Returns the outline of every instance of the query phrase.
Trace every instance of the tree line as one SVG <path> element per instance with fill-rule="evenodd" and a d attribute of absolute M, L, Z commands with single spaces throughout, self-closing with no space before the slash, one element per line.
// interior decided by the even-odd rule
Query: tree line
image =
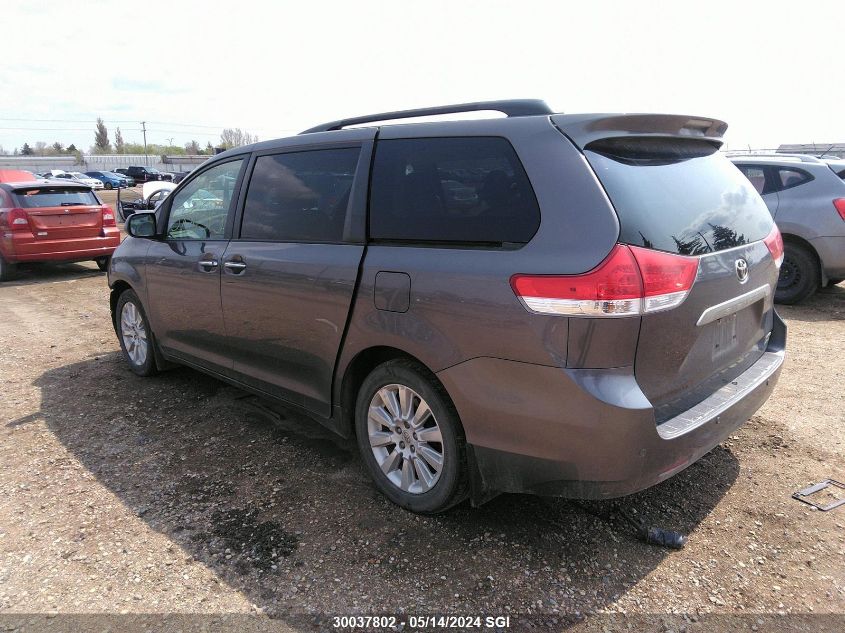
<path fill-rule="evenodd" d="M 167 145 L 148 143 L 145 150 L 143 143 L 125 141 L 120 127 L 115 128 L 113 144 L 110 138 L 108 129 L 102 119 L 98 117 L 94 132 L 94 143 L 89 149 L 89 154 L 131 154 L 166 155 L 213 155 L 216 151 L 250 144 L 258 141 L 258 136 L 237 128 L 225 128 L 221 133 L 219 142 L 216 146 L 209 142 L 203 148 L 195 139 L 183 145 Z M 66 146 L 57 141 L 50 145 L 40 141 L 31 146 L 26 141 L 20 149 L 15 148 L 12 155 L 41 156 L 81 155 L 81 151 L 73 144 Z M 0 146 L 0 155 L 10 154 Z"/>

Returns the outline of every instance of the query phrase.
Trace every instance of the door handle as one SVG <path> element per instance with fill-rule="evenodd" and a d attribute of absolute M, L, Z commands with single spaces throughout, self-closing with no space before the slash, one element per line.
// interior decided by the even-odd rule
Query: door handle
<path fill-rule="evenodd" d="M 247 266 L 245 262 L 239 261 L 228 261 L 224 263 L 224 268 L 233 274 L 239 274 L 245 270 Z"/>
<path fill-rule="evenodd" d="M 201 271 L 210 273 L 215 271 L 219 265 L 218 261 L 215 259 L 211 260 L 201 260 L 198 262 L 198 266 Z"/>

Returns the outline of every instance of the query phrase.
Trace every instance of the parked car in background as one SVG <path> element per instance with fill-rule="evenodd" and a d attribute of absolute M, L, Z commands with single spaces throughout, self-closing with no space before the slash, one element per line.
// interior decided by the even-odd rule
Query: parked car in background
<path fill-rule="evenodd" d="M 47 178 L 65 177 L 66 179 L 69 175 L 68 172 L 60 169 L 50 169 L 38 174 L 40 177 Z"/>
<path fill-rule="evenodd" d="M 129 187 L 134 187 L 136 184 L 135 179 L 127 174 L 127 168 L 118 168 L 111 171 L 115 173 L 120 176 L 122 176 L 127 179 Z"/>
<path fill-rule="evenodd" d="M 96 178 L 102 182 L 105 189 L 109 190 L 119 187 L 125 188 L 130 186 L 128 177 L 118 173 L 99 171 L 90 171 L 85 174 L 92 178 Z"/>
<path fill-rule="evenodd" d="M 139 166 L 129 166 L 124 173 L 134 179 L 135 183 L 142 183 L 150 181 L 158 181 L 163 180 L 162 175 L 159 171 L 151 167 Z"/>
<path fill-rule="evenodd" d="M 47 179 L 68 180 L 84 184 L 94 189 L 103 189 L 103 184 L 100 180 L 87 177 L 79 172 L 70 172 L 54 173 L 48 172 L 44 174 Z"/>
<path fill-rule="evenodd" d="M 0 170 L 0 183 L 5 182 L 11 182 L 32 181 L 37 179 L 37 176 L 32 172 L 24 170 Z"/>
<path fill-rule="evenodd" d="M 179 183 L 192 172 L 188 171 L 182 171 L 180 172 L 176 172 L 173 174 L 173 178 L 172 182 L 176 183 L 177 184 Z"/>
<path fill-rule="evenodd" d="M 94 260 L 101 270 L 105 270 L 112 254 L 121 240 L 113 210 L 102 204 L 90 187 L 73 180 L 63 182 L 26 179 L 21 181 L 0 183 L 0 282 L 14 277 L 17 264 L 27 262 L 61 261 L 66 262 Z"/>
<path fill-rule="evenodd" d="M 176 186 L 174 183 L 163 181 L 153 181 L 142 184 L 141 197 L 130 200 L 121 200 L 118 211 L 121 219 L 125 221 L 131 214 L 141 211 L 155 210 L 157 207 Z"/>
<path fill-rule="evenodd" d="M 763 199 L 781 231 L 785 247 L 784 263 L 781 269 L 775 296 L 777 302 L 790 304 L 802 301 L 810 296 L 821 286 L 841 283 L 845 278 L 845 182 L 835 170 L 835 164 L 809 156 L 776 154 L 772 155 L 737 155 L 730 158 L 749 180 Z"/>
<path fill-rule="evenodd" d="M 183 363 L 305 412 L 357 445 L 375 485 L 393 502 L 416 512 L 441 512 L 469 496 L 478 504 L 503 491 L 586 498 L 611 498 L 649 487 L 683 470 L 732 434 L 771 394 L 782 366 L 786 331 L 772 304 L 783 250 L 779 232 L 759 195 L 719 150 L 726 124 L 709 118 L 665 115 L 556 115 L 542 101 L 510 101 L 449 106 L 330 122 L 293 137 L 233 149 L 212 158 L 178 185 L 155 211 L 132 214 L 109 270 L 113 323 L 129 369 L 145 377 L 170 362 Z M 478 110 L 501 110 L 506 118 L 376 126 L 378 121 Z"/>
<path fill-rule="evenodd" d="M 73 171 L 75 172 L 69 172 L 70 175 L 78 181 L 89 186 L 93 189 L 103 189 L 104 185 L 103 181 L 98 178 L 92 177 L 80 172 Z"/>

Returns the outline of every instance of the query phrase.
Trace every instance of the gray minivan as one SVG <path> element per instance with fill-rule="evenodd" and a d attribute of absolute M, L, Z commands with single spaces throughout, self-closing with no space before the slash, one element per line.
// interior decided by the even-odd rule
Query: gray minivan
<path fill-rule="evenodd" d="M 293 137 L 232 149 L 211 159 L 182 182 L 154 213 L 135 213 L 127 222 L 128 237 L 112 257 L 109 275 L 114 326 L 130 369 L 143 377 L 178 362 L 304 412 L 357 445 L 378 488 L 395 503 L 417 512 L 440 512 L 468 497 L 476 505 L 503 491 L 599 499 L 625 495 L 665 480 L 703 456 L 753 414 L 771 394 L 782 366 L 786 331 L 772 304 L 784 247 L 764 202 L 744 176 L 718 151 L 726 124 L 708 118 L 667 115 L 555 115 L 543 101 L 512 100 L 387 113 L 332 122 Z M 505 118 L 362 126 L 374 123 L 477 110 L 499 110 Z"/>

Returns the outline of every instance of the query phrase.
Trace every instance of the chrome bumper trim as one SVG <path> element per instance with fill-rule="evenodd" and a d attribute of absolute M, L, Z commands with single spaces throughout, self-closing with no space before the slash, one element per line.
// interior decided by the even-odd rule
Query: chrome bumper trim
<path fill-rule="evenodd" d="M 661 438 L 665 440 L 673 439 L 694 429 L 717 417 L 735 404 L 770 378 L 782 364 L 784 359 L 784 351 L 765 352 L 752 366 L 733 381 L 725 385 L 701 402 L 688 410 L 658 425 L 657 430 Z"/>

